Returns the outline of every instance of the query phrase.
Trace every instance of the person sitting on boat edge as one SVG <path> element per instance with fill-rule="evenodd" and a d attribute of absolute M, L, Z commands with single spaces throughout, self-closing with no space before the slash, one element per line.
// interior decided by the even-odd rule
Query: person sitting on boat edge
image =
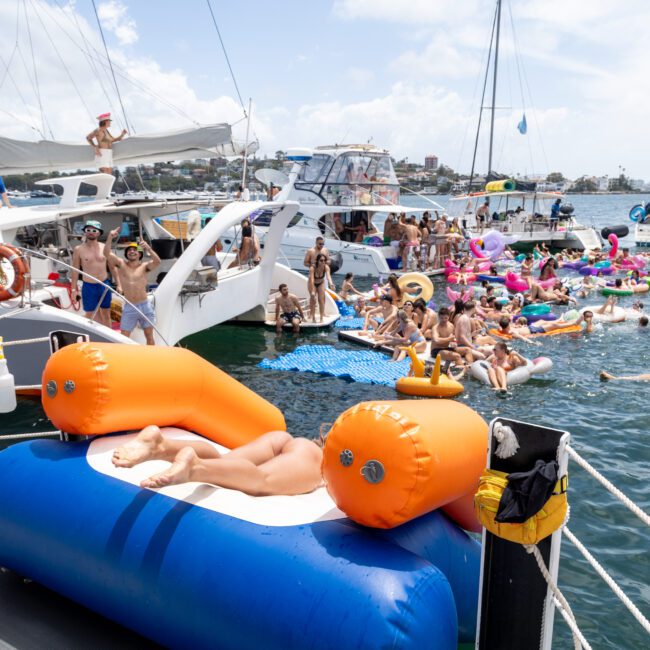
<path fill-rule="evenodd" d="M 110 113 L 105 113 L 97 116 L 98 126 L 96 129 L 86 136 L 87 141 L 93 149 L 95 153 L 95 162 L 100 172 L 111 174 L 113 173 L 113 143 L 122 140 L 128 132 L 124 128 L 119 137 L 113 137 L 108 130 L 112 122 Z"/>
<path fill-rule="evenodd" d="M 86 318 L 92 319 L 110 328 L 111 288 L 107 281 L 108 275 L 107 262 L 100 247 L 99 238 L 104 233 L 101 222 L 94 220 L 88 220 L 83 227 L 82 231 L 86 240 L 74 249 L 71 264 L 73 268 L 71 275 L 71 299 L 76 305 L 81 295 L 82 303 Z M 80 295 L 78 289 L 78 283 L 80 272 L 82 272 L 82 287 Z M 119 291 L 120 286 L 118 278 L 117 286 Z"/>
<path fill-rule="evenodd" d="M 240 491 L 253 496 L 290 495 L 306 494 L 313 491 L 322 484 L 321 467 L 323 453 L 320 446 L 307 438 L 295 437 L 285 431 L 271 431 L 242 446 L 223 454 L 207 441 L 171 439 L 164 434 L 186 433 L 183 429 L 150 425 L 141 430 L 134 440 L 116 449 L 111 460 L 116 467 L 129 468 L 149 460 L 165 460 L 172 463 L 168 469 L 141 481 L 140 487 L 154 489 L 189 482 L 200 482 Z"/>
<path fill-rule="evenodd" d="M 220 239 L 217 239 L 215 243 L 210 247 L 200 262 L 205 266 L 212 266 L 217 272 L 221 270 L 221 263 L 216 254 L 223 251 L 223 245 Z M 208 217 L 205 221 L 204 228 L 212 221 L 212 217 Z"/>
<path fill-rule="evenodd" d="M 153 329 L 155 322 L 155 315 L 147 296 L 147 273 L 157 268 L 160 264 L 160 259 L 153 249 L 143 240 L 128 244 L 124 251 L 125 261 L 117 257 L 112 251 L 112 240 L 118 235 L 120 227 L 110 231 L 104 246 L 104 255 L 111 270 L 115 272 L 120 282 L 126 302 L 123 307 L 120 329 L 122 335 L 129 337 L 138 324 L 143 329 L 147 345 L 154 345 Z M 143 263 L 144 251 L 152 258 L 149 262 Z"/>
<path fill-rule="evenodd" d="M 0 177 L 0 195 L 2 199 L 7 208 L 12 208 L 14 207 L 11 203 L 8 196 L 5 184 L 1 176 Z"/>
<path fill-rule="evenodd" d="M 291 324 L 294 333 L 299 333 L 300 329 L 300 324 L 305 318 L 303 310 L 297 297 L 289 292 L 288 285 L 283 283 L 278 288 L 280 295 L 276 297 L 275 306 L 276 334 L 281 334 L 284 324 Z"/>

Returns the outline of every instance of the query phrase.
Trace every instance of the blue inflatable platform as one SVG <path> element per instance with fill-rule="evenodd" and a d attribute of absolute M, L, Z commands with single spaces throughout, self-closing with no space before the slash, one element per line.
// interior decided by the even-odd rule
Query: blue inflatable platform
<path fill-rule="evenodd" d="M 0 563 L 167 647 L 255 649 L 395 648 L 447 650 L 474 639 L 479 567 L 479 545 L 441 513 L 433 512 L 393 530 L 378 531 L 356 525 L 337 509 L 323 488 L 299 497 L 254 497 L 204 484 L 191 483 L 155 491 L 138 488 L 142 475 L 158 470 L 148 461 L 128 470 L 113 468 L 110 459 L 113 449 L 126 440 L 123 436 L 110 436 L 82 442 L 34 441 L 14 445 L 0 453 Z"/>
<path fill-rule="evenodd" d="M 259 363 L 259 367 L 267 369 L 310 372 L 344 378 L 361 383 L 384 385 L 394 388 L 396 380 L 407 375 L 410 368 L 410 360 L 406 359 L 398 362 L 391 362 L 386 356 L 375 351 L 358 351 L 342 350 L 328 345 L 309 345 L 297 347 L 293 352 L 272 360 L 266 358 Z"/>

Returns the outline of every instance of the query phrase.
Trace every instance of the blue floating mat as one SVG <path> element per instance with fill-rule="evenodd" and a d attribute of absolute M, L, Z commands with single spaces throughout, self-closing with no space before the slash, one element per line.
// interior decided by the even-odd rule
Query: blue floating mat
<path fill-rule="evenodd" d="M 358 330 L 362 329 L 364 324 L 365 318 L 363 317 L 345 317 L 337 320 L 334 324 L 335 328 L 343 329 L 347 329 Z"/>
<path fill-rule="evenodd" d="M 341 350 L 332 346 L 320 345 L 299 346 L 292 352 L 276 359 L 264 359 L 257 365 L 266 369 L 310 372 L 351 379 L 356 382 L 362 383 L 383 385 L 393 387 L 397 379 L 406 375 L 410 367 L 410 359 L 405 359 L 399 362 L 391 362 L 383 355 L 377 352 L 368 350 L 360 351 Z"/>

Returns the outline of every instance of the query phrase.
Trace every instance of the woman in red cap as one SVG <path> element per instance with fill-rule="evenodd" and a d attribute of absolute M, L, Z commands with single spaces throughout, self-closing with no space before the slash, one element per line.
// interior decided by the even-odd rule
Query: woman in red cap
<path fill-rule="evenodd" d="M 112 174 L 113 168 L 113 158 L 112 149 L 113 143 L 122 140 L 127 133 L 126 129 L 123 129 L 119 137 L 113 137 L 108 130 L 112 120 L 109 112 L 97 116 L 99 127 L 87 136 L 88 143 L 93 147 L 95 154 L 95 160 L 100 172 Z"/>

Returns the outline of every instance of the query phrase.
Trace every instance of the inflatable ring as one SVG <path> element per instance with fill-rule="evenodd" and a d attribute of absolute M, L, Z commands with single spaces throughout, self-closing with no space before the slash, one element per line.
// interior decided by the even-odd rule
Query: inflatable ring
<path fill-rule="evenodd" d="M 619 246 L 619 243 L 617 235 L 612 233 L 608 236 L 608 240 L 612 246 L 609 252 L 608 256 L 610 260 L 614 259 L 617 254 Z"/>
<path fill-rule="evenodd" d="M 432 282 L 426 275 L 416 272 L 403 274 L 398 280 L 398 285 L 403 293 L 403 300 L 409 300 L 414 301 L 420 297 L 427 303 L 433 296 L 434 291 Z M 420 291 L 414 294 L 409 292 L 409 287 L 414 285 L 419 287 Z"/>
<path fill-rule="evenodd" d="M 28 269 L 25 259 L 19 251 L 13 247 L 5 244 L 0 244 L 0 260 L 5 259 L 12 265 L 14 272 L 14 279 L 11 285 L 6 287 L 0 285 L 0 302 L 17 296 L 21 294 L 25 285 L 25 275 Z"/>
<path fill-rule="evenodd" d="M 641 204 L 639 204 L 630 209 L 629 215 L 630 221 L 637 222 L 641 219 L 642 221 L 646 214 L 645 207 Z"/>
<path fill-rule="evenodd" d="M 523 307 L 521 311 L 521 316 L 538 315 L 544 315 L 550 313 L 551 309 L 549 305 L 542 303 L 537 303 L 535 304 L 530 304 Z"/>
<path fill-rule="evenodd" d="M 611 287 L 605 287 L 601 289 L 601 294 L 605 296 L 613 295 L 616 296 L 630 296 L 634 294 L 634 290 L 623 289 L 619 289 Z"/>
<path fill-rule="evenodd" d="M 506 378 L 508 386 L 520 384 L 527 382 L 533 375 L 546 374 L 552 369 L 553 365 L 552 360 L 546 357 L 539 357 L 532 360 L 526 360 L 526 365 L 515 368 L 507 373 Z M 469 370 L 471 376 L 485 384 L 490 385 L 489 374 L 488 376 L 489 364 L 484 360 L 480 360 L 472 363 Z"/>
<path fill-rule="evenodd" d="M 517 292 L 527 292 L 530 288 L 528 283 L 515 273 L 511 271 L 507 271 L 505 275 L 505 284 L 506 288 L 512 291 Z"/>

